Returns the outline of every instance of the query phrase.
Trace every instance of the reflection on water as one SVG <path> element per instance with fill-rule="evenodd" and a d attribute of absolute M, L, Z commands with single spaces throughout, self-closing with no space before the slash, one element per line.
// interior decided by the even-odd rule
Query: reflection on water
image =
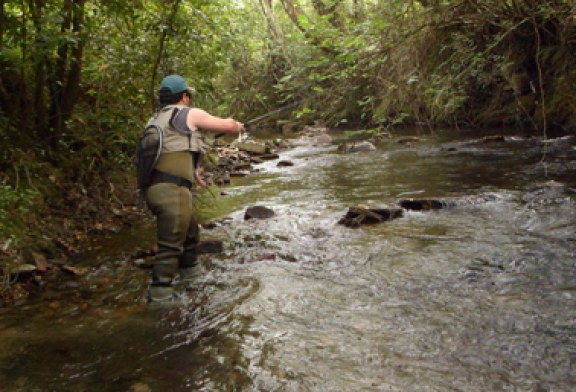
<path fill-rule="evenodd" d="M 232 217 L 232 221 L 205 234 L 226 241 L 224 254 L 201 256 L 205 275 L 190 287 L 180 287 L 188 305 L 170 309 L 149 309 L 143 302 L 148 272 L 135 269 L 122 255 L 131 253 L 117 247 L 127 243 L 122 236 L 152 241 L 152 227 L 116 236 L 85 264 L 95 266 L 85 287 L 72 299 L 59 292 L 49 301 L 29 305 L 18 311 L 1 313 L 0 391 L 125 391 L 142 387 L 154 391 L 224 390 L 351 391 L 431 391 L 462 390 L 570 391 L 576 389 L 576 288 L 575 257 L 576 223 L 573 162 L 565 160 L 574 150 L 573 144 L 548 158 L 551 170 L 565 161 L 566 170 L 557 172 L 559 181 L 573 181 L 564 187 L 529 192 L 532 186 L 546 181 L 541 161 L 542 141 L 513 139 L 507 143 L 479 144 L 438 134 L 409 147 L 391 142 L 370 153 L 342 155 L 332 146 L 303 145 L 282 154 L 281 159 L 291 160 L 295 166 L 278 169 L 273 161 L 261 165 L 261 173 L 235 182 L 223 198 L 204 197 L 200 205 L 205 219 Z M 406 197 L 468 198 L 473 201 L 451 209 L 406 213 L 402 219 L 352 230 L 335 224 L 352 204 L 391 205 Z M 243 221 L 244 208 L 255 203 L 275 209 L 276 217 L 262 221 Z M 482 202 L 475 196 L 489 194 L 494 196 Z"/>

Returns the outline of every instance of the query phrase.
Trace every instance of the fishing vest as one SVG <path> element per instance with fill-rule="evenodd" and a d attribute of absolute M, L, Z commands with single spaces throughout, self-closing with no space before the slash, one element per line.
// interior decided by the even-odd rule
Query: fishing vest
<path fill-rule="evenodd" d="M 148 122 L 147 127 L 153 125 L 157 126 L 163 131 L 163 137 L 161 150 L 155 169 L 166 173 L 184 178 L 193 182 L 194 174 L 194 170 L 193 153 L 201 151 L 202 142 L 200 132 L 196 129 L 190 129 L 187 125 L 187 118 L 190 108 L 182 105 L 168 105 L 155 114 Z"/>
<path fill-rule="evenodd" d="M 155 182 L 171 182 L 190 187 L 194 178 L 194 169 L 195 160 L 202 152 L 203 143 L 200 132 L 196 129 L 190 129 L 187 125 L 187 118 L 190 108 L 183 105 L 168 105 L 155 114 L 147 123 L 142 134 L 138 140 L 136 157 L 135 161 L 137 174 L 138 187 L 140 195 L 139 206 L 143 205 L 144 191 Z M 162 174 L 163 178 L 158 179 L 158 174 Z"/>

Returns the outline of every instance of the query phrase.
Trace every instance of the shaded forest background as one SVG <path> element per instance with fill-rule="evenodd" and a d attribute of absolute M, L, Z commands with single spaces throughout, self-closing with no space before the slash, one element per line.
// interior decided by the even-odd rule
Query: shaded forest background
<path fill-rule="evenodd" d="M 60 216 L 58 227 L 73 230 L 81 237 L 81 227 L 103 221 L 103 211 L 118 215 L 135 196 L 132 161 L 139 132 L 156 105 L 154 94 L 163 75 L 181 73 L 198 91 L 194 104 L 219 115 L 247 119 L 294 101 L 302 102 L 287 118 L 293 125 L 320 121 L 331 127 L 383 130 L 417 126 L 427 133 L 439 127 L 477 128 L 488 127 L 513 127 L 533 135 L 576 134 L 576 23 L 575 0 L 235 0 L 0 0 L 0 245 L 5 252 L 11 246 L 44 238 L 53 218 Z"/>

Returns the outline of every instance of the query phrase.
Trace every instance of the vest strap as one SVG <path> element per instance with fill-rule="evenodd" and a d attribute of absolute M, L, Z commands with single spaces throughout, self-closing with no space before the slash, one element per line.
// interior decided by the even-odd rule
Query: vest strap
<path fill-rule="evenodd" d="M 185 178 L 166 173 L 158 170 L 154 170 L 152 175 L 152 179 L 151 184 L 162 183 L 170 183 L 185 187 L 189 189 L 192 187 L 192 182 Z"/>

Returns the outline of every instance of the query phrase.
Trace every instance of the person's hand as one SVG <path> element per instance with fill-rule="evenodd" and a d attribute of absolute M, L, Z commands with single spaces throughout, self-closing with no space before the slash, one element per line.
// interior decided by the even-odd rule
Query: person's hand
<path fill-rule="evenodd" d="M 238 129 L 238 133 L 241 133 L 246 131 L 244 124 L 240 122 L 236 121 L 237 129 Z"/>
<path fill-rule="evenodd" d="M 194 172 L 194 177 L 196 181 L 201 188 L 206 188 L 207 186 L 207 184 L 201 176 L 204 170 L 202 169 L 204 168 L 197 168 Z"/>

